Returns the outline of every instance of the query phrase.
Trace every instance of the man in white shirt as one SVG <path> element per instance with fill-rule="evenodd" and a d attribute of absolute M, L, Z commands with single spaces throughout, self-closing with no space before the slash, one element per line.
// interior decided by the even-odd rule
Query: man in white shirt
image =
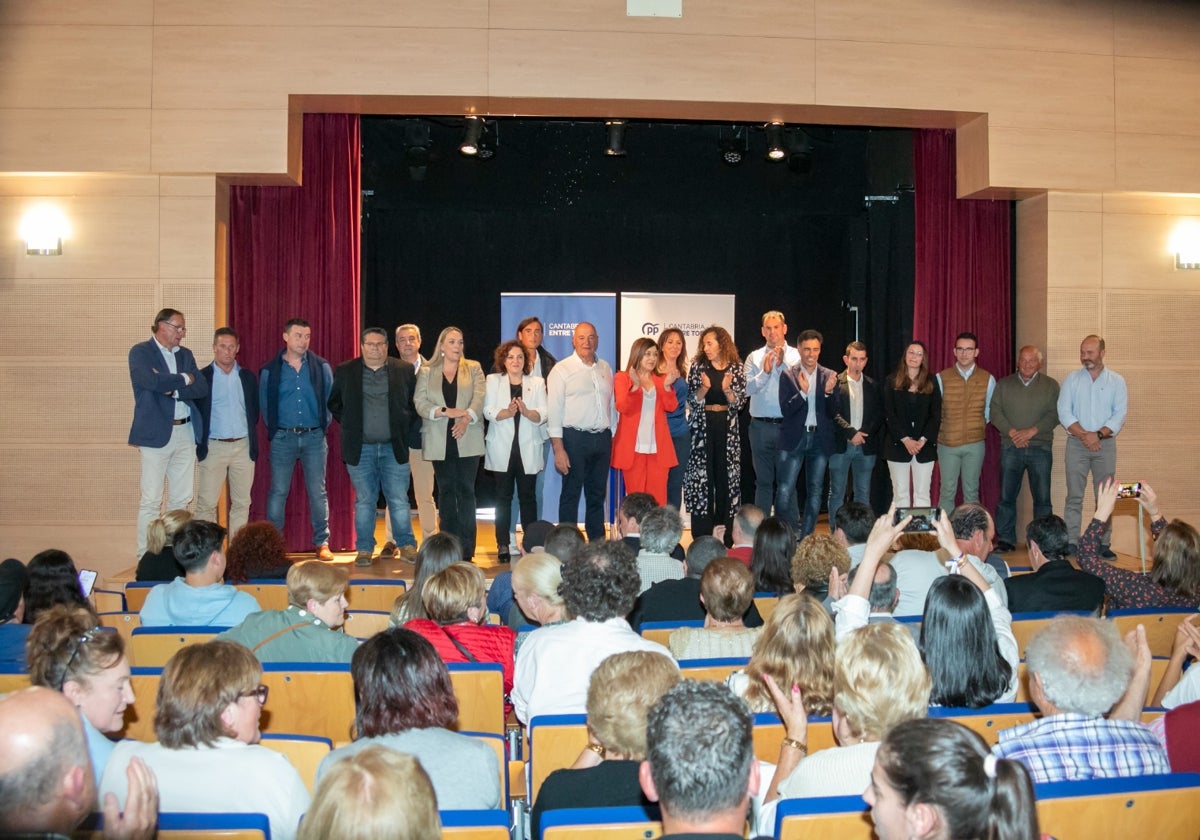
<path fill-rule="evenodd" d="M 561 591 L 567 611 L 576 617 L 571 622 L 535 629 L 520 648 L 516 660 L 511 699 L 518 719 L 526 724 L 537 716 L 551 714 L 580 714 L 585 712 L 588 683 L 593 671 L 610 654 L 634 650 L 644 650 L 671 656 L 667 647 L 644 639 L 632 630 L 625 617 L 631 612 L 639 590 L 639 578 L 635 558 L 631 550 L 621 542 L 601 540 L 589 543 L 573 558 L 563 564 Z"/>
<path fill-rule="evenodd" d="M 559 506 L 559 523 L 577 523 L 580 493 L 586 501 L 585 528 L 589 541 L 605 539 L 604 507 L 612 444 L 613 375 L 610 366 L 596 355 L 598 339 L 594 325 L 581 321 L 574 330 L 572 341 L 575 353 L 555 364 L 548 379 L 548 432 L 554 453 L 554 466 L 563 477 Z"/>
<path fill-rule="evenodd" d="M 778 394 L 780 373 L 801 361 L 799 351 L 786 343 L 787 326 L 783 314 L 778 311 L 769 311 L 762 316 L 761 332 L 766 342 L 764 346 L 750 353 L 744 364 L 747 394 L 749 398 L 751 419 L 749 437 L 755 473 L 755 506 L 769 514 L 775 499 L 775 486 L 777 481 L 779 432 L 782 419 Z M 799 518 L 794 495 L 791 500 L 793 509 L 785 516 L 790 522 Z M 776 511 L 776 515 L 785 515 L 782 511 Z"/>

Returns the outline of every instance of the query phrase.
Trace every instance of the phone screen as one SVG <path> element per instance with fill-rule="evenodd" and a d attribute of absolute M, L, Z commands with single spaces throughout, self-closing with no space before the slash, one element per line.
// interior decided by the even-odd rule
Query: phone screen
<path fill-rule="evenodd" d="M 79 571 L 78 575 L 80 587 L 85 598 L 90 597 L 98 575 L 98 571 L 85 569 Z"/>

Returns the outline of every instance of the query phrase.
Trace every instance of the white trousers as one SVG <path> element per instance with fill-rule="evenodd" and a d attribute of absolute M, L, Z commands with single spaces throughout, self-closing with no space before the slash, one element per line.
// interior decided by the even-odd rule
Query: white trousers
<path fill-rule="evenodd" d="M 140 498 L 137 525 L 137 560 L 141 558 L 146 549 L 146 534 L 149 524 L 160 515 L 165 483 L 168 493 L 167 510 L 186 508 L 192 501 L 194 489 L 196 456 L 194 430 L 190 423 L 173 426 L 170 440 L 162 447 L 139 446 L 141 465 Z"/>
<path fill-rule="evenodd" d="M 918 463 L 915 457 L 908 462 L 887 461 L 893 488 L 893 502 L 896 507 L 927 507 L 931 505 L 930 491 L 934 462 Z M 910 476 L 912 488 L 910 495 Z"/>

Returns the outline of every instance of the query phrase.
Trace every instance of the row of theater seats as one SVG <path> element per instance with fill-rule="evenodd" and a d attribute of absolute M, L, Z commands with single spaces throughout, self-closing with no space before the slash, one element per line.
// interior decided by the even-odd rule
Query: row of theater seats
<path fill-rule="evenodd" d="M 390 611 L 397 597 L 406 593 L 406 582 L 402 579 L 372 579 L 354 578 L 347 585 L 346 596 L 352 611 Z M 151 588 L 158 584 L 154 582 L 128 582 L 121 591 L 100 589 L 93 592 L 93 601 L 98 612 L 140 612 Z M 282 580 L 251 580 L 245 583 L 234 585 L 239 589 L 253 595 L 263 610 L 281 610 L 287 608 L 288 600 L 286 585 Z"/>

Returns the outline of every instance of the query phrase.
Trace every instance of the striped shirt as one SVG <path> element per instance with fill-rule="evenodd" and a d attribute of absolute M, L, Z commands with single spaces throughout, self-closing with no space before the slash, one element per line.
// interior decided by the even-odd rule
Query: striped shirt
<path fill-rule="evenodd" d="M 995 756 L 1019 761 L 1027 767 L 1036 783 L 1125 777 L 1170 773 L 1166 752 L 1150 729 L 1138 722 L 1091 717 L 1074 713 L 1060 713 L 1001 731 L 998 743 L 991 749 Z"/>

